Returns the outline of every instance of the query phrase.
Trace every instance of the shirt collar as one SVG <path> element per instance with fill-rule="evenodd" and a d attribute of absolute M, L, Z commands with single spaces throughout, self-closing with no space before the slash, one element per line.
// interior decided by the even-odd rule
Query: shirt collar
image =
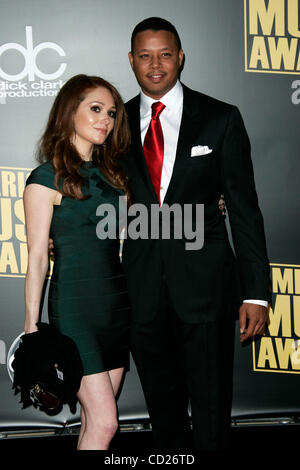
<path fill-rule="evenodd" d="M 159 101 L 163 103 L 168 109 L 174 112 L 178 112 L 183 102 L 183 92 L 182 85 L 178 79 L 173 88 L 166 93 L 160 100 L 156 100 L 148 96 L 142 91 L 140 93 L 140 113 L 142 117 L 147 116 L 145 115 L 151 114 L 151 106 L 154 102 Z"/>

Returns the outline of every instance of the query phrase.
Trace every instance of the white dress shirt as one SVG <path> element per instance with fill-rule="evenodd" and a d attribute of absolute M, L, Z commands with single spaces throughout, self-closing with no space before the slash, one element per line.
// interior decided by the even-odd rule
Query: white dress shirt
<path fill-rule="evenodd" d="M 161 180 L 160 197 L 162 204 L 166 194 L 171 178 L 176 155 L 177 146 L 183 107 L 183 91 L 181 83 L 178 80 L 173 88 L 158 100 L 155 100 L 141 92 L 140 107 L 141 142 L 144 143 L 145 136 L 151 120 L 152 114 L 152 104 L 157 101 L 161 102 L 166 106 L 160 115 L 160 120 L 164 138 L 164 155 Z M 267 307 L 269 302 L 262 300 L 246 299 L 243 303 L 253 303 Z"/>
<path fill-rule="evenodd" d="M 143 145 L 144 139 L 150 123 L 152 115 L 152 111 L 151 107 L 154 102 L 159 101 L 163 103 L 166 106 L 160 115 L 160 120 L 164 137 L 164 155 L 161 180 L 160 198 L 162 204 L 166 194 L 173 170 L 175 159 L 183 106 L 183 91 L 181 83 L 177 81 L 176 85 L 159 100 L 155 100 L 146 95 L 141 91 L 140 111 L 141 125 L 141 140 Z"/>

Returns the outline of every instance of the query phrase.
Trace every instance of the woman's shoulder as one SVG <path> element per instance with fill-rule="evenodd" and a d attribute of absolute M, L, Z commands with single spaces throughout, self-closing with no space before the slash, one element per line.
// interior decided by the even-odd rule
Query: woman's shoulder
<path fill-rule="evenodd" d="M 55 171 L 52 162 L 53 161 L 48 161 L 44 163 L 43 163 L 34 169 L 29 175 L 26 182 L 26 186 L 33 183 L 43 185 L 56 190 L 55 183 L 54 185 Z"/>

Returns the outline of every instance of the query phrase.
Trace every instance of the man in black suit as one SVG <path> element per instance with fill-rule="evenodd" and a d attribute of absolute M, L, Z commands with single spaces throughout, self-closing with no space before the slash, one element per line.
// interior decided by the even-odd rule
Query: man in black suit
<path fill-rule="evenodd" d="M 152 204 L 173 205 L 204 204 L 204 246 L 197 250 L 186 250 L 186 239 L 127 239 L 124 244 L 123 259 L 132 306 L 132 351 L 146 399 L 157 448 L 186 449 L 190 448 L 188 405 L 189 400 L 191 405 L 195 449 L 219 449 L 227 446 L 230 424 L 235 314 L 238 310 L 242 342 L 260 332 L 266 322 L 269 293 L 269 270 L 262 217 L 258 205 L 254 182 L 249 143 L 242 119 L 237 108 L 192 90 L 180 83 L 179 76 L 184 57 L 177 31 L 170 23 L 159 18 L 150 18 L 137 25 L 132 34 L 132 44 L 129 60 L 142 92 L 126 104 L 132 135 L 132 148 L 126 162 L 126 169 L 130 179 L 134 203 L 142 203 L 150 210 Z M 150 176 L 143 150 L 143 143 L 151 121 L 151 104 L 158 101 L 165 105 L 159 116 L 163 138 L 163 162 L 159 192 L 155 192 L 155 185 Z M 230 221 L 235 251 L 234 255 L 229 243 L 224 217 L 218 207 L 219 194 L 224 194 Z M 194 212 L 193 227 L 198 223 Z"/>

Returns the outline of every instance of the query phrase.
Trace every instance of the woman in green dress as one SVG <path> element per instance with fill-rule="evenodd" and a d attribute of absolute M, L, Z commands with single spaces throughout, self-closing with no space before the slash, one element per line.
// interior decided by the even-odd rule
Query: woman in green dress
<path fill-rule="evenodd" d="M 102 204 L 111 204 L 118 214 L 119 198 L 125 196 L 130 200 L 127 178 L 118 162 L 129 148 L 130 135 L 124 105 L 118 92 L 113 86 L 101 78 L 78 75 L 69 80 L 61 89 L 55 100 L 39 148 L 40 164 L 29 176 L 24 193 L 24 203 L 28 250 L 28 266 L 25 284 L 25 334 L 36 331 L 44 282 L 48 267 L 48 237 L 53 239 L 55 248 L 54 265 L 49 290 L 48 306 L 49 320 L 60 332 L 72 338 L 77 346 L 83 363 L 84 373 L 78 395 L 81 406 L 81 429 L 78 442 L 78 449 L 107 449 L 118 427 L 116 397 L 123 374 L 129 363 L 129 305 L 126 283 L 119 259 L 119 239 L 110 237 L 100 240 L 95 231 L 100 218 L 96 214 L 97 207 Z M 118 234 L 118 220 L 115 219 L 116 226 Z"/>

